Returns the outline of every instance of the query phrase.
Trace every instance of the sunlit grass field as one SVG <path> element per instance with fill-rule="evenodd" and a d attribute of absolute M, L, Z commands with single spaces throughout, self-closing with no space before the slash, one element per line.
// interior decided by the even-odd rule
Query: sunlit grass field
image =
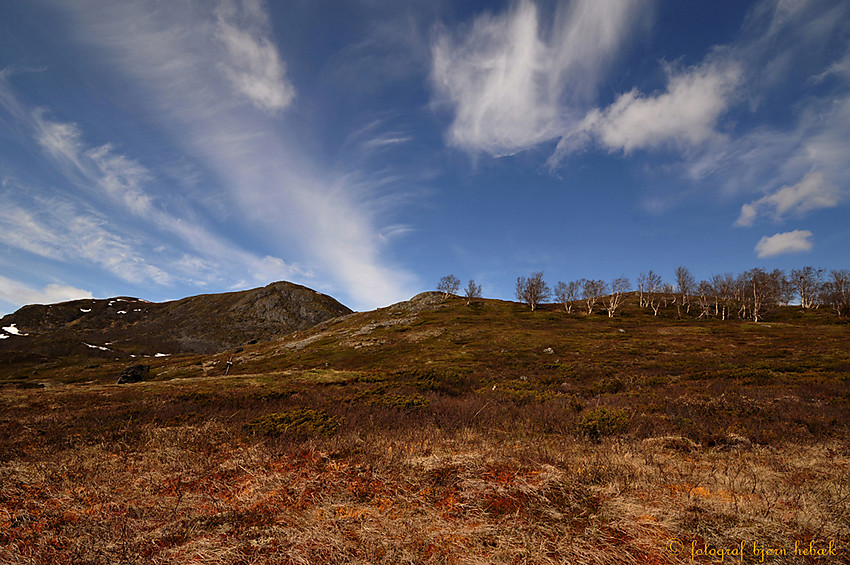
<path fill-rule="evenodd" d="M 516 303 L 493 301 L 430 298 L 334 320 L 299 334 L 214 355 L 150 358 L 151 381 L 128 385 L 113 385 L 128 359 L 72 359 L 7 375 L 0 393 L 0 563 L 656 563 L 834 563 L 850 561 L 850 325 L 825 312 L 780 308 L 764 323 L 676 318 L 674 308 L 657 318 L 628 301 L 619 315 L 568 313 L 551 305 L 534 312 Z"/>

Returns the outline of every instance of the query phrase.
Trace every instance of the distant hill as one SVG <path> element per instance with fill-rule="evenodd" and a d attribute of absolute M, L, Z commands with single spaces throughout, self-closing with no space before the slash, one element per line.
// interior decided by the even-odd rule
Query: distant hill
<path fill-rule="evenodd" d="M 804 310 L 796 306 L 777 307 L 771 314 L 770 321 L 759 323 L 743 320 L 698 319 L 695 312 L 679 320 L 674 304 L 654 315 L 651 309 L 639 307 L 636 294 L 627 295 L 615 318 L 599 307 L 591 316 L 582 308 L 566 314 L 562 305 L 543 304 L 533 312 L 524 303 L 478 298 L 467 307 L 465 299 L 428 291 L 399 304 L 321 323 L 312 328 L 244 348 L 243 352 L 203 358 L 203 366 L 195 358 L 158 360 L 162 379 L 174 375 L 202 377 L 221 374 L 225 362 L 232 358 L 231 374 L 259 375 L 311 370 L 353 371 L 373 375 L 390 375 L 401 379 L 449 381 L 454 388 L 506 380 L 521 388 L 573 386 L 595 386 L 596 381 L 610 381 L 612 388 L 631 382 L 655 382 L 662 375 L 702 379 L 715 374 L 742 379 L 738 368 L 756 363 L 764 375 L 781 374 L 844 375 L 850 370 L 847 323 L 825 309 Z"/>
<path fill-rule="evenodd" d="M 276 283 L 262 289 L 225 294 L 198 296 L 157 304 L 126 297 L 107 300 L 82 300 L 49 306 L 29 306 L 1 319 L 0 360 L 0 386 L 54 383 L 113 382 L 129 364 L 149 363 L 153 380 L 231 375 L 285 375 L 290 371 L 331 370 L 419 380 L 452 381 L 448 388 L 474 387 L 476 383 L 505 380 L 559 387 L 563 382 L 582 387 L 607 378 L 615 388 L 626 382 L 657 380 L 658 375 L 738 374 L 738 367 L 750 364 L 760 354 L 775 373 L 792 371 L 794 366 L 817 367 L 816 373 L 848 370 L 847 323 L 826 309 L 808 310 L 790 306 L 774 308 L 767 322 L 697 318 L 695 311 L 679 320 L 675 306 L 669 305 L 655 316 L 651 309 L 639 307 L 637 295 L 629 293 L 613 319 L 600 307 L 591 315 L 576 307 L 570 314 L 557 304 L 542 304 L 533 312 L 524 303 L 478 298 L 469 305 L 460 297 L 426 291 L 404 302 L 376 310 L 354 313 L 331 298 L 289 283 Z M 813 359 L 812 351 L 823 352 L 824 362 Z"/>
<path fill-rule="evenodd" d="M 353 312 L 333 298 L 300 285 L 287 282 L 276 282 L 264 287 L 245 291 L 194 296 L 174 301 L 155 303 L 131 297 L 119 297 L 108 299 L 85 299 L 47 305 L 28 305 L 0 319 L 0 374 L 5 366 L 48 362 L 69 357 L 102 358 L 129 358 L 133 356 L 162 356 L 180 353 L 212 353 L 310 328 L 318 323 Z"/>

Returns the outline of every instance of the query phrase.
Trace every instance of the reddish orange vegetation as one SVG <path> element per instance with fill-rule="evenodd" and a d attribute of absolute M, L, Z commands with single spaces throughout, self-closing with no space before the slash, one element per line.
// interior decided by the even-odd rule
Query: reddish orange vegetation
<path fill-rule="evenodd" d="M 731 526 L 753 528 L 747 535 L 767 536 L 774 545 L 817 535 L 847 543 L 846 510 L 839 505 L 847 492 L 848 465 L 827 449 L 705 452 L 699 460 L 663 450 L 647 451 L 641 442 L 600 443 L 542 440 L 518 445 L 470 431 L 444 435 L 436 430 L 407 437 L 381 434 L 365 439 L 356 435 L 291 443 L 231 436 L 234 430 L 212 423 L 196 427 L 143 428 L 135 443 L 79 443 L 49 447 L 32 438 L 27 456 L 4 462 L 0 492 L 0 560 L 5 563 L 217 563 L 470 562 L 673 563 L 691 561 L 689 556 L 670 553 L 668 541 L 682 539 L 730 545 L 740 536 Z M 668 483 L 675 476 L 687 476 L 688 482 Z"/>
<path fill-rule="evenodd" d="M 448 328 L 412 343 L 401 323 L 380 328 L 390 353 L 375 350 L 373 358 L 329 338 L 314 349 L 286 349 L 286 342 L 248 347 L 235 375 L 151 382 L 125 387 L 102 383 L 0 389 L 0 564 L 224 563 L 241 564 L 338 563 L 498 563 L 653 564 L 692 563 L 691 544 L 725 550 L 756 541 L 771 549 L 835 541 L 845 563 L 850 556 L 850 461 L 847 327 L 836 324 L 704 324 L 634 317 L 586 319 L 543 309 L 531 317 L 515 306 L 487 303 L 475 310 L 464 307 L 423 313 L 419 324 Z M 202 366 L 196 358 L 172 358 L 156 369 L 180 371 Z M 294 413 L 304 426 L 282 431 L 270 424 Z M 771 557 L 770 563 L 826 563 L 814 557 Z M 692 562 L 717 563 L 717 557 L 697 555 Z M 351 317 L 343 321 L 359 331 L 363 323 Z M 319 366 L 323 353 L 338 366 Z M 511 323 L 499 326 L 500 316 L 513 316 Z M 288 367 L 261 370 L 264 363 Z"/>

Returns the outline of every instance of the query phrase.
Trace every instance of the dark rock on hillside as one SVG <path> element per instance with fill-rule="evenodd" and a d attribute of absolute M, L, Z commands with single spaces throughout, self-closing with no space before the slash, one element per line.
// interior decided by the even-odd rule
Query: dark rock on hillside
<path fill-rule="evenodd" d="M 150 372 L 150 365 L 137 364 L 126 368 L 118 378 L 116 382 L 119 384 L 127 384 L 139 382 L 146 380 Z"/>
<path fill-rule="evenodd" d="M 0 330 L 5 337 L 0 340 L 0 378 L 4 372 L 4 366 L 40 363 L 63 357 L 111 359 L 184 353 L 213 353 L 254 342 L 272 339 L 291 332 L 308 329 L 321 322 L 352 312 L 331 297 L 290 282 L 277 282 L 264 287 L 245 291 L 194 296 L 170 302 L 154 303 L 130 297 L 120 297 L 109 299 L 86 299 L 48 305 L 28 305 L 0 319 L 0 327 L 13 328 L 11 332 Z"/>

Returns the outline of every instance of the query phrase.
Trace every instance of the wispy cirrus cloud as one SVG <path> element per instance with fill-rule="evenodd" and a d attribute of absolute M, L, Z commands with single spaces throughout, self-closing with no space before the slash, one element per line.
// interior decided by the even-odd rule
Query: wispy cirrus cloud
<path fill-rule="evenodd" d="M 850 150 L 850 93 L 840 93 L 827 100 L 810 99 L 806 101 L 806 106 L 789 129 L 762 127 L 746 133 L 691 157 L 684 163 L 686 174 L 692 179 L 719 187 L 725 195 L 734 196 L 756 192 L 763 195 L 743 204 L 734 225 L 740 227 L 752 226 L 761 220 L 781 222 L 788 218 L 801 218 L 820 210 L 838 207 L 847 201 L 850 178 L 850 162 L 845 158 Z"/>
<path fill-rule="evenodd" d="M 850 74 L 842 72 L 848 56 L 846 45 L 836 58 L 827 47 L 841 41 L 843 16 L 850 9 L 847 5 L 819 0 L 792 2 L 777 0 L 761 0 L 751 11 L 745 23 L 742 38 L 725 48 L 727 57 L 738 62 L 744 73 L 739 91 L 755 117 L 761 108 L 770 106 L 772 98 L 784 95 L 780 88 L 785 81 L 801 82 L 807 91 L 786 114 L 791 116 L 785 129 L 766 123 L 741 129 L 723 143 L 707 146 L 703 152 L 688 156 L 685 166 L 690 178 L 719 180 L 727 192 L 773 192 L 802 182 L 807 175 L 820 173 L 828 183 L 840 186 L 846 183 L 850 170 L 845 156 L 850 148 L 850 135 L 846 126 L 850 121 Z M 809 77 L 788 76 L 791 68 L 811 69 Z M 834 78 L 828 89 L 820 84 L 828 77 Z"/>
<path fill-rule="evenodd" d="M 755 248 L 759 258 L 763 258 L 790 253 L 797 253 L 809 251 L 813 248 L 812 236 L 812 232 L 808 230 L 794 230 L 794 231 L 779 233 L 769 236 L 762 237 L 757 244 Z"/>
<path fill-rule="evenodd" d="M 262 2 L 217 3 L 190 2 L 178 4 L 150 2 L 120 3 L 91 0 L 66 7 L 81 42 L 96 46 L 105 64 L 130 80 L 143 93 L 151 118 L 180 148 L 214 173 L 246 229 L 255 230 L 269 245 L 310 259 L 307 268 L 326 281 L 325 288 L 346 292 L 359 305 L 373 307 L 409 297 L 415 277 L 382 259 L 380 231 L 373 209 L 382 196 L 364 184 L 348 184 L 349 172 L 336 173 L 301 149 L 297 135 L 284 127 L 283 116 L 269 118 L 270 107 L 284 108 L 283 97 L 268 105 L 258 96 L 249 108 L 233 97 L 232 77 L 221 73 L 220 60 L 242 50 L 235 45 L 245 37 L 234 32 L 224 43 L 222 33 L 230 33 L 230 25 L 245 29 L 245 22 L 264 18 Z M 260 47 L 274 49 L 271 43 L 256 41 Z M 221 17 L 228 22 L 222 28 Z"/>
<path fill-rule="evenodd" d="M 7 245 L 44 258 L 96 265 L 113 275 L 128 282 L 151 282 L 167 286 L 173 277 L 162 268 L 153 264 L 140 252 L 138 243 L 109 229 L 106 219 L 82 210 L 67 200 L 56 197 L 47 199 L 40 197 L 22 203 L 23 198 L 0 193 L 0 241 Z"/>
<path fill-rule="evenodd" d="M 201 286 L 225 278 L 228 268 L 239 267 L 242 275 L 248 274 L 256 281 L 310 275 L 307 271 L 271 256 L 259 256 L 243 249 L 184 216 L 176 216 L 164 210 L 157 197 L 146 189 L 156 180 L 156 175 L 137 161 L 117 152 L 111 144 L 96 146 L 88 145 L 78 124 L 51 120 L 45 108 L 30 109 L 18 99 L 9 83 L 7 70 L 0 77 L 0 109 L 5 110 L 26 131 L 52 164 L 67 180 L 66 186 L 52 188 L 53 196 L 27 197 L 32 192 L 14 180 L 6 179 L 0 198 L 4 208 L 0 212 L 0 241 L 18 249 L 43 257 L 68 261 L 82 261 L 99 266 L 117 277 L 129 282 L 151 282 L 167 286 L 178 280 Z M 172 236 L 177 236 L 177 242 L 161 245 Z M 155 246 L 169 253 L 154 252 Z"/>
<path fill-rule="evenodd" d="M 511 154 L 563 135 L 594 94 L 599 81 L 616 55 L 636 30 L 647 22 L 647 3 L 602 0 L 592 1 L 578 0 L 558 7 L 551 26 L 542 23 L 537 5 L 529 0 L 521 0 L 501 15 L 486 14 L 478 17 L 469 29 L 453 33 L 440 29 L 432 46 L 432 79 L 439 101 L 452 109 L 454 117 L 447 133 L 448 143 L 471 153 L 484 152 L 495 156 Z"/>
<path fill-rule="evenodd" d="M 387 132 L 365 141 L 361 144 L 361 148 L 365 151 L 369 152 L 398 146 L 409 142 L 413 139 L 410 135 L 405 135 L 401 132 Z"/>
<path fill-rule="evenodd" d="M 368 159 L 392 150 L 402 148 L 414 141 L 415 137 L 411 131 L 403 126 L 391 123 L 391 116 L 381 116 L 370 120 L 347 135 L 343 144 L 346 155 L 350 153 L 355 160 L 361 160 Z"/>
<path fill-rule="evenodd" d="M 79 128 L 76 124 L 59 122 L 48 119 L 44 107 L 32 112 L 32 116 L 29 121 L 37 142 L 57 164 L 61 168 L 88 189 L 97 191 L 99 196 L 105 196 L 135 215 L 151 215 L 154 210 L 151 196 L 144 191 L 144 185 L 152 180 L 152 174 L 136 161 L 116 152 L 110 144 L 94 147 L 86 145 Z"/>
<path fill-rule="evenodd" d="M 226 58 L 219 64 L 222 71 L 236 91 L 247 98 L 258 108 L 266 111 L 275 112 L 285 109 L 295 97 L 295 89 L 286 77 L 286 68 L 277 49 L 269 38 L 269 22 L 261 0 L 223 1 L 216 10 L 217 22 L 216 35 L 225 47 Z"/>
<path fill-rule="evenodd" d="M 839 61 L 828 66 L 826 70 L 812 77 L 812 82 L 819 83 L 830 77 L 838 77 L 845 80 L 850 79 L 850 49 L 848 53 Z"/>
<path fill-rule="evenodd" d="M 789 128 L 759 127 L 688 158 L 684 163 L 686 176 L 697 181 L 710 181 L 729 195 L 757 192 L 772 193 L 783 189 L 788 196 L 792 191 L 786 188 L 800 184 L 807 176 L 811 178 L 802 186 L 810 186 L 819 174 L 825 183 L 840 187 L 836 204 L 841 203 L 840 188 L 850 180 L 850 167 L 845 157 L 850 148 L 850 133 L 846 126 L 850 121 L 850 94 L 843 93 L 826 100 L 807 100 L 807 106 Z M 834 199 L 820 199 L 823 204 Z"/>
<path fill-rule="evenodd" d="M 482 151 L 498 157 L 527 149 L 549 140 L 561 138 L 548 164 L 555 168 L 569 155 L 597 145 L 609 150 L 629 153 L 637 149 L 690 148 L 724 137 L 717 129 L 719 119 L 739 99 L 744 69 L 730 49 L 714 49 L 701 63 L 685 68 L 666 63 L 667 89 L 647 95 L 634 88 L 618 96 L 608 107 L 593 107 L 597 86 L 635 32 L 646 25 L 653 11 L 644 4 L 615 2 L 575 2 L 559 7 L 550 29 L 541 24 L 537 6 L 529 0 L 518 1 L 507 14 L 479 16 L 468 31 L 438 33 L 433 46 L 432 80 L 441 101 L 451 107 L 455 115 L 446 135 L 448 143 L 472 153 Z"/>

